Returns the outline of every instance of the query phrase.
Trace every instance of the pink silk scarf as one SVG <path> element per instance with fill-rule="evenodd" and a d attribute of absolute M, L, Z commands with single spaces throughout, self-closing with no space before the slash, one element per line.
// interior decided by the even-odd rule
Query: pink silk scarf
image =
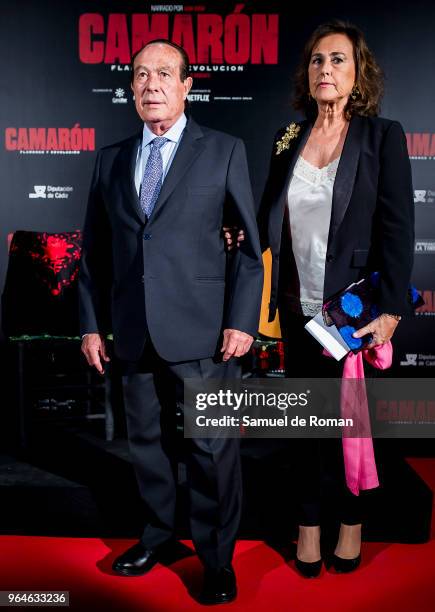
<path fill-rule="evenodd" d="M 349 489 L 355 495 L 359 495 L 360 490 L 372 489 L 378 487 L 379 483 L 371 434 L 370 420 L 364 374 L 364 359 L 376 368 L 383 370 L 391 367 L 393 350 L 390 341 L 382 345 L 369 349 L 362 350 L 356 354 L 350 351 L 344 361 L 341 388 L 341 418 L 352 418 L 354 427 L 343 427 L 343 435 L 342 439 L 346 482 Z M 355 427 L 357 427 L 358 437 L 355 437 Z M 324 350 L 324 354 L 329 356 L 328 352 Z"/>

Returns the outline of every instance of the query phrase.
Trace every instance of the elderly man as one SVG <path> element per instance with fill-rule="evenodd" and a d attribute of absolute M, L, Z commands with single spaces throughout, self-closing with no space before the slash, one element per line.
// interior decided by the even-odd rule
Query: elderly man
<path fill-rule="evenodd" d="M 104 336 L 113 330 L 115 354 L 121 363 L 129 444 L 140 490 L 149 517 L 140 541 L 114 561 L 113 570 L 124 575 L 144 574 L 156 564 L 173 536 L 176 498 L 176 477 L 166 421 L 174 413 L 176 401 L 182 406 L 183 378 L 233 378 L 240 375 L 238 359 L 248 351 L 258 327 L 263 270 L 245 151 L 241 140 L 198 125 L 184 114 L 185 102 L 193 81 L 188 75 L 188 57 L 182 48 L 166 40 L 154 40 L 143 47 L 132 59 L 132 86 L 136 109 L 144 124 L 140 134 L 99 151 L 93 177 L 85 225 L 80 282 L 82 349 L 89 363 L 101 372 L 108 359 Z M 238 441 L 225 438 L 187 440 L 186 464 L 190 494 L 192 539 L 205 569 L 201 601 L 208 604 L 228 602 L 236 597 L 236 582 L 231 563 L 240 515 L 241 485 Z M 245 231 L 244 243 L 234 256 L 226 254 L 221 227 L 234 219 Z"/>

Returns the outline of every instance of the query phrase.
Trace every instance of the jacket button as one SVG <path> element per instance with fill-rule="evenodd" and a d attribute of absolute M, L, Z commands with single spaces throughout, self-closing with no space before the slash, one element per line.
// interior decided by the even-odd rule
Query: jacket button
<path fill-rule="evenodd" d="M 144 275 L 142 275 L 141 278 L 141 282 L 144 283 Z"/>
<path fill-rule="evenodd" d="M 327 254 L 326 259 L 327 262 L 331 262 L 334 258 L 333 259 L 333 255 L 329 254 Z"/>
<path fill-rule="evenodd" d="M 150 234 L 144 234 L 143 236 L 144 240 L 150 240 L 152 235 Z"/>

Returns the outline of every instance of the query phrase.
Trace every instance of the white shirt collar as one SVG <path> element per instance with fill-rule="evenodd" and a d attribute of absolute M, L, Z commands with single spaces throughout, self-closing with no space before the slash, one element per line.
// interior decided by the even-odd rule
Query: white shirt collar
<path fill-rule="evenodd" d="M 169 140 L 176 143 L 179 141 L 186 125 L 187 121 L 186 115 L 183 113 L 174 124 L 163 136 Z M 142 144 L 142 148 L 146 147 L 156 136 L 148 127 L 144 122 Z"/>

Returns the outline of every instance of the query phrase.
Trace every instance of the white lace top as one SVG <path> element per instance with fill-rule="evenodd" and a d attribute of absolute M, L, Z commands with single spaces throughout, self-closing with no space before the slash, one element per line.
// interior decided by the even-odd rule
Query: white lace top
<path fill-rule="evenodd" d="M 300 302 L 303 314 L 307 316 L 313 316 L 319 312 L 322 307 L 327 244 L 332 206 L 332 199 L 334 182 L 340 158 L 336 159 L 326 166 L 320 169 L 314 166 L 299 156 L 294 168 L 288 191 L 287 202 L 289 214 L 292 243 L 292 248 L 298 272 L 300 285 L 300 297 L 296 298 Z"/>

